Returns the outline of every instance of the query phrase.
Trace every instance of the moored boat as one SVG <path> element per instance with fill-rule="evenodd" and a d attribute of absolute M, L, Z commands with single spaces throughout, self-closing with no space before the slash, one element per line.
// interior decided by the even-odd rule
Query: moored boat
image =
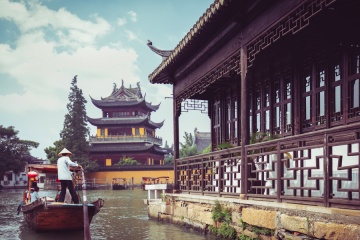
<path fill-rule="evenodd" d="M 76 204 L 56 202 L 51 197 L 45 197 L 39 198 L 33 202 L 29 203 L 29 195 L 24 193 L 23 196 L 23 201 L 21 207 L 25 220 L 35 231 L 73 230 L 80 230 L 84 229 L 84 209 L 87 205 L 88 216 L 87 219 L 90 224 L 95 214 L 97 214 L 104 205 L 104 200 L 100 198 L 96 201 L 88 204 L 84 206 L 82 203 Z M 28 193 L 36 182 L 36 174 L 41 173 L 57 173 L 57 165 L 53 164 L 30 164 L 28 166 L 29 188 Z M 75 171 L 77 169 L 71 169 Z"/>
<path fill-rule="evenodd" d="M 83 204 L 72 204 L 55 202 L 44 197 L 39 199 L 34 202 L 22 206 L 22 211 L 26 222 L 36 231 L 43 231 L 66 230 L 82 230 L 84 226 Z M 92 203 L 88 204 L 88 220 L 90 224 L 94 215 L 99 212 L 101 208 L 104 204 L 104 200 L 100 199 Z"/>

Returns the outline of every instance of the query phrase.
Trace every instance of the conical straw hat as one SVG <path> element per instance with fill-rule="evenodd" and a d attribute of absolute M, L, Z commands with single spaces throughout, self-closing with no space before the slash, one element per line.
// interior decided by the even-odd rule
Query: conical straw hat
<path fill-rule="evenodd" d="M 67 154 L 65 153 L 72 155 L 72 153 L 68 150 L 65 148 L 58 154 L 58 156 L 62 156 L 62 154 Z"/>

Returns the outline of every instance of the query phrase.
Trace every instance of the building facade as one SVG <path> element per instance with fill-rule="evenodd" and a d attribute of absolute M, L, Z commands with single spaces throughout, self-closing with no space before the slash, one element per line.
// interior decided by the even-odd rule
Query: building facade
<path fill-rule="evenodd" d="M 164 164 L 164 155 L 168 153 L 168 149 L 161 148 L 162 139 L 156 136 L 156 129 L 163 127 L 163 122 L 159 123 L 151 121 L 151 113 L 156 111 L 160 105 L 153 105 L 147 102 L 141 91 L 139 82 L 136 87 L 125 88 L 123 80 L 122 83 L 118 89 L 115 83 L 112 93 L 108 97 L 98 100 L 91 98 L 92 103 L 102 111 L 102 118 L 88 118 L 89 123 L 97 127 L 97 131 L 96 136 L 90 137 L 90 155 L 91 159 L 96 160 L 100 167 L 109 167 L 113 166 L 123 159 L 130 158 L 143 165 L 160 165 Z"/>
<path fill-rule="evenodd" d="M 206 195 L 229 196 L 268 201 L 296 203 L 329 207 L 360 208 L 359 192 L 360 144 L 360 34 L 356 27 L 360 22 L 360 3 L 355 0 L 298 0 L 294 1 L 280 0 L 263 1 L 241 0 L 215 0 L 170 54 L 166 52 L 160 65 L 149 76 L 150 83 L 173 84 L 175 180 L 176 187 L 183 192 Z M 190 100 L 202 101 L 207 107 L 210 120 L 212 153 L 179 159 L 179 119 L 182 104 Z M 223 150 L 224 142 L 233 147 Z"/>
<path fill-rule="evenodd" d="M 28 178 L 26 169 L 28 164 L 47 164 L 48 160 L 39 159 L 34 157 L 30 155 L 29 155 L 25 158 L 25 162 L 23 164 L 23 171 L 16 173 L 13 171 L 7 171 L 4 175 L 0 181 L 0 185 L 5 188 L 24 188 L 28 187 Z M 46 179 L 46 174 L 40 172 L 36 179 L 37 180 L 37 184 L 41 189 L 44 188 L 44 184 Z"/>

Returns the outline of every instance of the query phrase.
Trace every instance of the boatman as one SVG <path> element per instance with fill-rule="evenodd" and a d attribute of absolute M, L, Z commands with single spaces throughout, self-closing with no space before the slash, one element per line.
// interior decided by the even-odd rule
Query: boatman
<path fill-rule="evenodd" d="M 58 176 L 58 180 L 60 180 L 61 184 L 61 189 L 60 196 L 58 202 L 64 202 L 65 197 L 66 193 L 66 189 L 67 187 L 71 195 L 72 199 L 75 204 L 79 204 L 79 199 L 74 187 L 70 170 L 70 166 L 79 167 L 77 168 L 82 169 L 82 167 L 76 163 L 72 162 L 69 157 L 73 154 L 68 150 L 65 148 L 57 155 L 60 157 L 57 162 Z"/>

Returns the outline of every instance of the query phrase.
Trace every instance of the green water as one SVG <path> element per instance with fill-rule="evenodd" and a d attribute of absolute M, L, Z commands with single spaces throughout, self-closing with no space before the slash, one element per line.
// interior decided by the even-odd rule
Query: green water
<path fill-rule="evenodd" d="M 147 192 L 139 190 L 123 190 L 119 191 L 103 190 L 87 190 L 88 202 L 94 201 L 99 197 L 105 199 L 105 205 L 97 215 L 95 215 L 90 225 L 91 239 L 109 239 L 140 240 L 144 239 L 153 240 L 178 240 L 211 239 L 210 236 L 205 236 L 194 231 L 170 224 L 158 222 L 155 220 L 149 220 L 147 213 L 147 207 L 142 200 L 147 198 Z M 83 231 L 70 231 L 37 233 L 30 228 L 24 220 L 21 212 L 18 216 L 16 210 L 21 198 L 21 194 L 22 190 L 0 190 L 0 239 L 13 240 L 21 239 L 24 240 L 61 240 L 84 239 Z M 39 196 L 46 196 L 55 197 L 56 191 L 39 191 Z"/>

